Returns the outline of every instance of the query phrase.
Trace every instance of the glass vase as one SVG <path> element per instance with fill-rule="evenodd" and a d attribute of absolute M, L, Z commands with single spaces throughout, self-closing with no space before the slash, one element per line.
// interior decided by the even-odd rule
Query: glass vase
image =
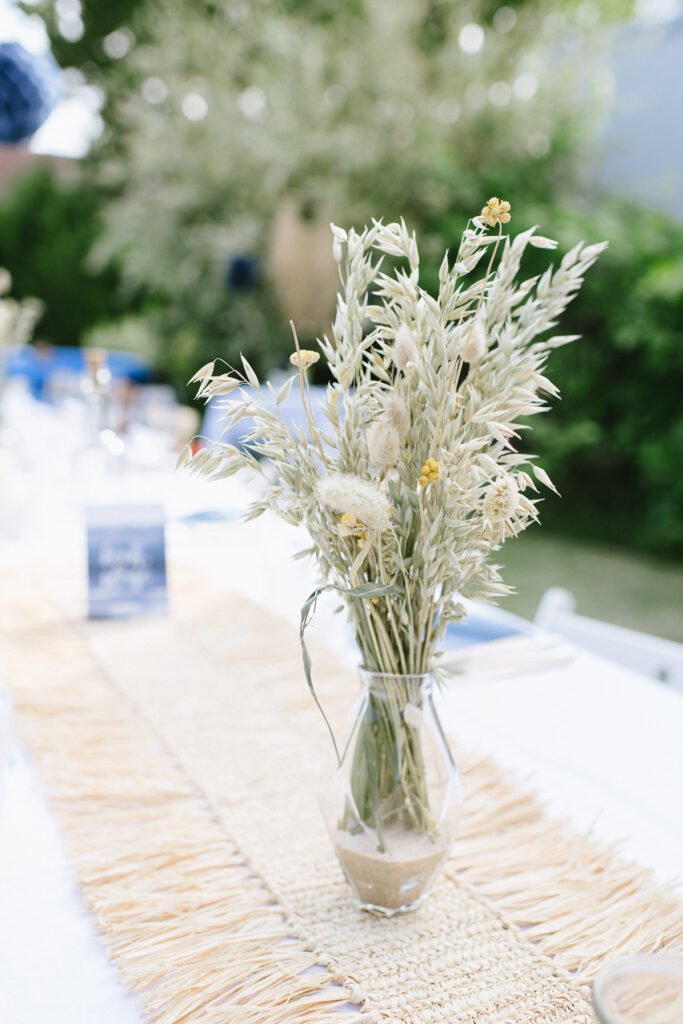
<path fill-rule="evenodd" d="M 454 841 L 463 797 L 459 775 L 451 754 L 433 701 L 433 675 L 391 675 L 360 670 L 361 687 L 348 737 L 342 751 L 341 762 L 322 797 L 323 809 L 336 854 L 360 908 L 389 916 L 414 909 L 423 902 Z"/>

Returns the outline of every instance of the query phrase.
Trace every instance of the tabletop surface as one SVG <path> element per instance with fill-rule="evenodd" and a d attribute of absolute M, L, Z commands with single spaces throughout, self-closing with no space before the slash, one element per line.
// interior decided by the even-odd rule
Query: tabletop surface
<path fill-rule="evenodd" d="M 662 881 L 677 880 L 683 864 L 683 839 L 680 809 L 683 778 L 683 698 L 655 682 L 579 650 L 567 663 L 496 680 L 454 683 L 444 698 L 444 718 L 463 743 L 493 755 L 540 794 L 552 815 L 570 819 L 574 825 L 620 847 L 624 855 L 651 866 Z M 0 820 L 0 1021 L 16 1024 L 132 1024 L 140 1019 L 133 1000 L 120 986 L 83 905 L 54 820 L 25 752 L 17 749 L 8 779 Z M 306 544 L 300 533 L 268 515 L 246 525 L 238 521 L 251 493 L 247 486 L 230 480 L 219 486 L 166 474 L 129 474 L 98 488 L 99 500 L 164 500 L 168 511 L 168 546 L 171 559 L 191 566 L 227 590 L 237 590 L 296 624 L 300 607 L 313 585 L 312 567 L 290 556 Z M 26 485 L 41 490 L 32 496 L 43 517 L 0 547 L 0 565 L 30 561 L 47 577 L 59 567 L 84 564 L 82 505 L 90 480 L 63 491 L 55 487 L 56 476 Z M 348 634 L 324 606 L 314 627 L 317 634 L 353 664 Z M 49 515 L 45 516 L 45 494 L 49 496 Z"/>

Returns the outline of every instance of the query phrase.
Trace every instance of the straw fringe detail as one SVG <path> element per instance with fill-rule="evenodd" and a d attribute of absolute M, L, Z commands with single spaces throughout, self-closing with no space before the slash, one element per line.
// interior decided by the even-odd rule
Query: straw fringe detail
<path fill-rule="evenodd" d="M 656 881 L 650 869 L 623 859 L 617 850 L 548 817 L 539 799 L 512 780 L 489 758 L 467 759 L 466 755 L 459 757 L 464 766 L 467 801 L 463 825 L 447 872 L 471 885 L 525 932 L 525 937 L 587 987 L 603 962 L 631 954 L 664 951 L 683 953 L 683 903 L 674 890 Z M 490 814 L 495 820 L 496 832 L 491 832 Z"/>
<path fill-rule="evenodd" d="M 239 597 L 188 584 L 177 588 L 173 623 L 70 625 L 22 574 L 2 598 L 7 674 L 15 695 L 20 733 L 38 764 L 100 934 L 125 986 L 136 993 L 146 1015 L 159 1024 L 290 1024 L 350 1020 L 348 1002 L 362 1006 L 358 1024 L 591 1024 L 586 985 L 604 959 L 625 953 L 678 948 L 683 944 L 683 909 L 674 893 L 593 840 L 547 818 L 538 800 L 508 779 L 492 761 L 461 754 L 467 797 L 461 835 L 443 879 L 421 912 L 396 921 L 368 918 L 354 911 L 313 803 L 315 765 L 327 749 L 301 683 L 296 639 L 290 627 Z M 326 651 L 314 653 L 332 715 L 348 703 L 354 683 Z"/>

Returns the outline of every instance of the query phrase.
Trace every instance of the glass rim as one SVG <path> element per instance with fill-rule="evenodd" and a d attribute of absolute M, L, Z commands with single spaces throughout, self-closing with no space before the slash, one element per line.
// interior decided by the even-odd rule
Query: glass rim
<path fill-rule="evenodd" d="M 369 685 L 374 681 L 385 680 L 389 682 L 418 682 L 421 684 L 434 681 L 434 672 L 431 670 L 424 673 L 399 673 L 381 672 L 374 670 L 367 669 L 362 665 L 358 665 L 357 671 L 362 681 L 366 681 Z"/>
<path fill-rule="evenodd" d="M 679 977 L 683 980 L 683 961 L 667 953 L 655 953 L 627 956 L 606 964 L 598 971 L 593 979 L 591 988 L 593 1007 L 598 1018 L 600 1024 L 620 1024 L 605 1006 L 604 1001 L 607 988 L 612 981 L 619 978 L 624 972 L 631 972 L 639 974 L 664 975 L 674 975 Z"/>

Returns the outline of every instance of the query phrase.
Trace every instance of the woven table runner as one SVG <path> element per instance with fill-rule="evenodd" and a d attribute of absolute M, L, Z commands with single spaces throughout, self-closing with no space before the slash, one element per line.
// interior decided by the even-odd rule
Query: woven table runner
<path fill-rule="evenodd" d="M 4 581 L 0 604 L 7 678 L 14 693 L 19 731 L 38 766 L 66 840 L 87 903 L 124 985 L 137 993 L 142 1013 L 161 1024 L 291 1024 L 332 1021 L 421 1024 L 588 1024 L 593 1020 L 588 991 L 591 977 L 604 960 L 631 953 L 682 948 L 683 906 L 672 891 L 655 883 L 650 871 L 622 861 L 613 851 L 547 817 L 538 801 L 487 759 L 458 754 L 466 792 L 464 820 L 448 867 L 421 911 L 387 921 L 354 910 L 314 798 L 331 765 L 327 737 L 304 683 L 296 631 L 259 607 L 186 576 L 173 582 L 171 619 L 87 624 L 64 612 L 65 592 L 57 604 L 36 581 L 19 574 Z M 314 671 L 323 700 L 337 726 L 354 697 L 356 681 L 325 648 L 312 644 Z"/>

